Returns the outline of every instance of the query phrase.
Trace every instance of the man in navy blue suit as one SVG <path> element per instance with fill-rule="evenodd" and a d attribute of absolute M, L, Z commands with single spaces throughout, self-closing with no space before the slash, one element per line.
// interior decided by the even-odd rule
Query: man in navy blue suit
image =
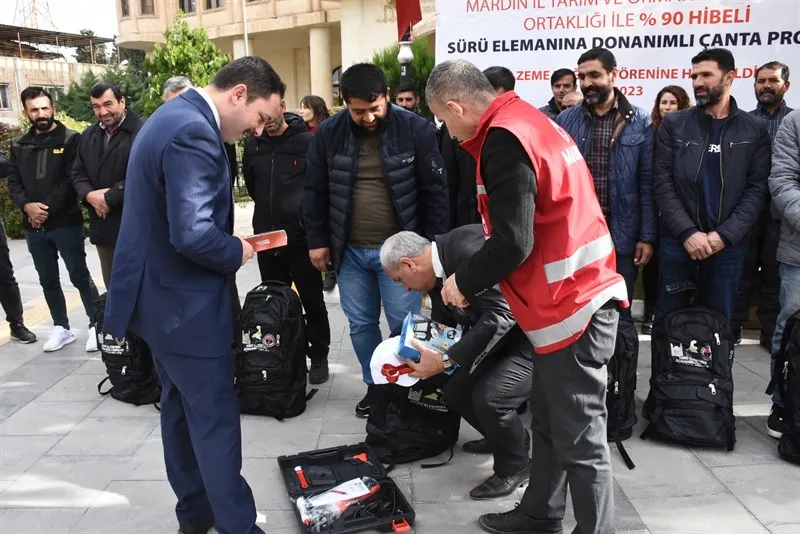
<path fill-rule="evenodd" d="M 255 254 L 251 246 L 241 238 L 233 236 L 229 218 L 233 205 L 230 173 L 224 143 L 233 143 L 248 130 L 260 134 L 266 122 L 281 114 L 281 96 L 285 86 L 268 62 L 254 56 L 237 59 L 221 69 L 208 87 L 190 89 L 159 108 L 141 129 L 132 148 L 126 182 L 126 204 L 115 254 L 103 330 L 121 340 L 128 328 L 149 342 L 163 389 L 161 400 L 161 425 L 167 475 L 178 500 L 176 512 L 182 534 L 206 534 L 214 525 L 220 534 L 264 534 L 256 523 L 256 510 L 251 489 L 241 475 L 242 460 L 239 409 L 234 390 L 234 362 L 231 351 L 232 313 L 228 278 Z"/>

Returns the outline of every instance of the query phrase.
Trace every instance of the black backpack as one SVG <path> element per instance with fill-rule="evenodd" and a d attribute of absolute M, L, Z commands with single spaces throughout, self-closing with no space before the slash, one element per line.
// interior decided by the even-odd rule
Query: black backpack
<path fill-rule="evenodd" d="M 236 358 L 236 388 L 242 413 L 271 416 L 279 420 L 298 416 L 306 410 L 306 402 L 318 391 L 314 389 L 307 394 L 306 389 L 307 380 L 305 323 L 301 301 L 289 285 L 279 281 L 265 281 L 247 294 L 239 319 L 240 337 L 237 341 Z"/>
<path fill-rule="evenodd" d="M 616 339 L 615 352 L 608 364 L 608 388 L 606 400 L 606 405 L 608 414 L 607 433 L 609 442 L 615 442 L 622 457 L 629 469 L 636 467 L 621 442 L 631 437 L 633 428 L 638 421 L 634 395 L 637 383 L 637 374 L 639 343 L 638 333 L 633 323 L 625 321 L 619 321 Z"/>
<path fill-rule="evenodd" d="M 652 344 L 652 372 L 648 397 L 644 405 L 643 416 L 651 422 L 641 437 L 658 437 L 693 446 L 723 446 L 732 451 L 735 443 L 735 417 L 733 413 L 733 398 L 734 386 L 732 376 L 734 353 L 734 341 L 729 323 L 722 314 L 702 306 L 695 306 L 668 314 L 661 324 L 654 325 Z"/>
<path fill-rule="evenodd" d="M 458 439 L 461 416 L 447 406 L 442 390 L 449 377 L 443 374 L 418 382 L 409 388 L 393 384 L 374 385 L 373 401 L 366 426 L 367 436 L 365 441 L 374 450 L 381 462 L 392 467 L 396 465 L 434 457 L 441 454 L 449 449 L 452 457 L 452 448 Z M 422 465 L 423 468 L 440 466 L 444 464 Z"/>
<path fill-rule="evenodd" d="M 783 334 L 780 348 L 777 354 L 772 378 L 766 392 L 771 395 L 777 386 L 784 404 L 783 432 L 778 444 L 778 451 L 781 457 L 793 463 L 800 464 L 800 311 L 787 320 Z"/>
<path fill-rule="evenodd" d="M 94 301 L 94 316 L 98 346 L 108 376 L 98 384 L 98 394 L 108 395 L 117 400 L 135 405 L 154 404 L 157 409 L 161 394 L 161 384 L 155 369 L 150 348 L 144 340 L 128 330 L 121 345 L 109 334 L 103 332 L 103 322 L 106 300 L 105 292 Z M 106 381 L 110 381 L 112 387 L 103 392 L 102 387 Z"/>

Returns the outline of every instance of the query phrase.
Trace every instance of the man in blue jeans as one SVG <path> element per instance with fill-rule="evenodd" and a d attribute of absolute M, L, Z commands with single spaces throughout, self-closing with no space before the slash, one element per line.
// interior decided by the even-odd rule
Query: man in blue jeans
<path fill-rule="evenodd" d="M 83 216 L 69 177 L 81 136 L 54 119 L 55 109 L 50 95 L 40 87 L 28 87 L 20 93 L 24 111 L 32 126 L 28 132 L 11 141 L 11 171 L 8 178 L 9 191 L 15 203 L 23 212 L 23 222 L 28 248 L 33 260 L 54 325 L 51 335 L 42 348 L 46 352 L 59 350 L 76 339 L 70 327 L 65 299 L 60 283 L 58 259 L 60 255 L 66 266 L 71 282 L 79 291 L 89 322 L 86 350 L 90 352 L 98 350 L 93 321 L 93 304 L 98 294 L 86 263 Z"/>
<path fill-rule="evenodd" d="M 654 185 L 655 199 L 661 214 L 662 230 L 660 234 L 660 291 L 655 320 L 658 324 L 665 316 L 686 306 L 696 290 L 697 302 L 721 313 L 730 321 L 749 245 L 748 236 L 759 216 L 766 200 L 771 146 L 766 124 L 762 119 L 740 110 L 730 93 L 735 74 L 734 58 L 727 49 L 706 49 L 692 59 L 692 77 L 697 106 L 667 115 L 658 131 L 655 154 Z"/>
<path fill-rule="evenodd" d="M 310 257 L 315 267 L 324 273 L 332 263 L 336 270 L 342 308 L 349 322 L 351 340 L 362 369 L 363 380 L 368 386 L 366 395 L 355 407 L 356 417 L 368 418 L 372 397 L 370 362 L 373 351 L 382 340 L 379 324 L 381 304 L 391 329 L 398 325 L 409 311 L 420 311 L 421 293 L 414 291 L 406 292 L 402 285 L 391 280 L 382 267 L 379 256 L 380 247 L 387 238 L 402 230 L 413 231 L 430 239 L 448 230 L 450 216 L 447 182 L 433 124 L 418 115 L 392 104 L 389 89 L 383 72 L 373 64 L 356 64 L 347 69 L 341 76 L 340 91 L 348 109 L 321 123 L 309 148 L 304 189 L 303 209 Z"/>
<path fill-rule="evenodd" d="M 776 133 L 769 186 L 774 206 L 781 219 L 781 233 L 777 253 L 777 259 L 780 263 L 780 308 L 772 343 L 772 360 L 774 365 L 776 354 L 779 349 L 785 325 L 788 318 L 800 311 L 800 109 L 787 114 Z M 767 422 L 767 431 L 770 436 L 777 439 L 783 435 L 783 403 L 779 391 L 775 389 L 772 396 L 773 406 Z"/>

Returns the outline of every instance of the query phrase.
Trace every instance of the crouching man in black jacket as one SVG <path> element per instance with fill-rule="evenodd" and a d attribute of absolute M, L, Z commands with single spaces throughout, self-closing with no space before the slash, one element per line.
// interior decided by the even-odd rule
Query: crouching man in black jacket
<path fill-rule="evenodd" d="M 529 436 L 516 410 L 529 398 L 532 385 L 533 361 L 532 346 L 516 323 L 508 305 L 498 287 L 491 288 L 472 300 L 467 308 L 458 308 L 444 305 L 440 293 L 443 281 L 483 246 L 484 237 L 481 225 L 474 224 L 457 228 L 444 235 L 438 235 L 433 243 L 413 232 L 400 232 L 386 240 L 380 251 L 381 263 L 389 276 L 404 285 L 407 290 L 428 291 L 432 305 L 431 319 L 450 326 L 460 325 L 465 329 L 461 340 L 448 350 L 445 357 L 431 350 L 424 350 L 419 364 L 409 363 L 416 370 L 411 376 L 424 379 L 452 369 L 453 364 L 459 365 L 443 390 L 447 403 L 486 438 L 464 444 L 465 451 L 493 453 L 494 459 L 494 474 L 470 492 L 472 499 L 488 499 L 511 494 L 528 479 L 530 469 Z"/>
<path fill-rule="evenodd" d="M 276 280 L 295 284 L 305 311 L 307 327 L 306 334 L 309 345 L 306 353 L 311 361 L 309 380 L 312 384 L 324 383 L 328 378 L 328 357 L 330 341 L 330 327 L 323 295 L 323 279 L 310 260 L 303 220 L 303 184 L 306 173 L 306 155 L 313 136 L 300 116 L 285 112 L 285 103 L 282 103 L 282 116 L 268 118 L 262 135 L 248 138 L 242 160 L 246 187 L 255 204 L 253 220 L 254 233 L 285 229 L 288 239 L 288 247 L 258 252 L 258 263 L 262 281 Z"/>
<path fill-rule="evenodd" d="M 653 180 L 654 196 L 661 216 L 660 249 L 661 293 L 658 300 L 655 321 L 662 322 L 665 316 L 688 305 L 696 288 L 697 302 L 723 314 L 730 321 L 749 246 L 748 237 L 766 202 L 771 146 L 766 124 L 763 120 L 739 109 L 730 93 L 735 73 L 734 57 L 727 49 L 706 49 L 692 59 L 692 80 L 697 106 L 666 115 L 657 135 Z"/>

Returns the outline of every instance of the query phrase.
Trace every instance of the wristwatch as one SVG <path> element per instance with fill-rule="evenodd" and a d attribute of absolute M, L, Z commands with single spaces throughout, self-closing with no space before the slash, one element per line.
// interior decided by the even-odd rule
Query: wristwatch
<path fill-rule="evenodd" d="M 449 357 L 446 353 L 442 353 L 441 356 L 445 371 L 452 369 L 453 365 L 453 363 Z"/>

